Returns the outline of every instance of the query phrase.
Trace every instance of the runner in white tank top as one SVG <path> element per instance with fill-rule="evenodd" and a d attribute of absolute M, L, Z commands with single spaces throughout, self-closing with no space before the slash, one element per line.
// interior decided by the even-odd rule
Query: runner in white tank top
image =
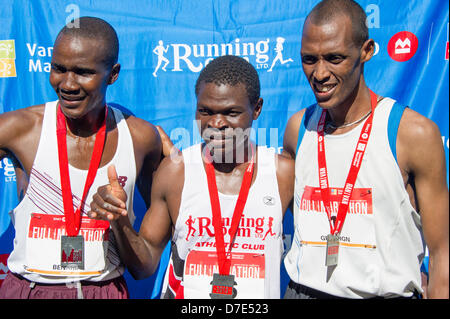
<path fill-rule="evenodd" d="M 237 285 L 237 298 L 280 298 L 280 263 L 283 250 L 282 235 L 282 221 L 283 217 L 277 179 L 275 163 L 276 157 L 273 150 L 265 147 L 258 147 L 257 177 L 251 187 L 232 250 L 234 263 L 232 269 Z M 208 194 L 208 185 L 201 155 L 201 144 L 197 144 L 183 151 L 185 181 L 182 192 L 180 208 L 172 241 L 172 253 L 169 272 L 169 285 L 165 298 L 210 298 L 210 283 L 213 278 L 213 273 L 218 271 L 214 232 L 211 214 L 211 205 Z M 225 233 L 229 233 L 233 212 L 238 196 L 219 193 L 219 197 L 222 216 L 224 220 Z M 224 242 L 229 245 L 229 235 Z M 178 274 L 175 270 L 182 270 Z"/>
<path fill-rule="evenodd" d="M 59 167 L 54 165 L 58 160 L 58 152 L 56 138 L 56 113 L 57 101 L 46 103 L 41 136 L 38 149 L 32 169 L 26 195 L 12 213 L 12 219 L 16 232 L 14 243 L 14 249 L 8 260 L 8 266 L 11 271 L 24 277 L 31 281 L 43 283 L 62 283 L 80 280 L 87 280 L 98 281 L 110 279 L 121 275 L 124 270 L 115 243 L 114 235 L 109 228 L 109 223 L 96 222 L 88 217 L 87 213 L 90 209 L 88 204 L 84 205 L 82 211 L 83 225 L 81 231 L 84 235 L 86 246 L 86 263 L 93 268 L 87 267 L 84 271 L 76 272 L 61 267 L 60 248 L 60 236 L 65 233 L 63 218 L 64 212 L 62 199 Z M 115 165 L 128 196 L 127 207 L 130 207 L 129 212 L 130 223 L 134 222 L 133 204 L 132 202 L 136 177 L 136 171 L 132 139 L 126 122 L 121 112 L 113 108 L 109 109 L 114 112 L 114 117 L 118 128 L 119 136 L 116 153 L 108 165 Z M 74 207 L 79 207 L 87 172 L 69 165 L 72 192 L 74 197 Z M 98 187 L 107 183 L 107 165 L 98 169 L 96 178 L 87 196 L 86 203 L 91 203 L 92 197 Z M 94 256 L 96 261 L 91 261 Z"/>
<path fill-rule="evenodd" d="M 385 97 L 377 106 L 370 138 L 358 176 L 340 238 L 338 265 L 331 275 L 327 275 L 328 267 L 325 267 L 326 237 L 330 232 L 328 219 L 321 200 L 317 165 L 317 134 L 315 129 L 322 109 L 315 106 L 307 125 L 297 151 L 296 164 L 296 180 L 294 196 L 294 219 L 295 229 L 293 243 L 285 261 L 286 269 L 292 280 L 305 286 L 337 296 L 350 298 L 398 295 L 407 296 L 414 290 L 421 291 L 420 267 L 424 253 L 424 245 L 421 233 L 420 217 L 410 203 L 401 174 L 390 147 L 388 131 L 395 131 L 396 127 L 388 127 L 388 118 L 391 113 L 404 111 L 399 105 L 394 106 L 400 110 L 391 111 L 395 101 Z M 357 139 L 362 127 L 362 123 L 349 132 L 339 135 L 325 135 L 325 143 L 329 181 L 333 214 L 335 216 L 352 158 Z M 332 158 L 340 158 L 334 162 Z"/>
<path fill-rule="evenodd" d="M 280 156 L 264 147 L 257 147 L 249 141 L 250 128 L 261 112 L 263 102 L 259 95 L 259 80 L 256 70 L 244 59 L 234 56 L 224 56 L 211 61 L 201 72 L 196 84 L 197 104 L 196 116 L 205 143 L 196 145 L 163 160 L 155 174 L 152 188 L 151 205 L 143 220 L 139 233 L 126 232 L 131 249 L 138 257 L 126 266 L 137 279 L 151 275 L 157 267 L 162 253 L 172 236 L 173 242 L 172 259 L 167 277 L 170 285 L 165 298 L 205 298 L 226 297 L 249 298 L 278 298 L 280 294 L 280 260 L 282 253 L 282 216 L 292 198 L 294 183 L 294 172 L 293 161 Z M 122 212 L 120 206 L 126 196 L 117 184 L 114 188 L 101 187 L 94 199 L 94 205 L 102 206 L 106 203 L 112 206 L 111 212 Z M 230 225 L 237 225 L 235 239 L 230 241 Z M 222 267 L 220 248 L 224 247 L 225 266 L 229 262 L 230 267 Z M 212 151 L 210 157 L 206 155 L 206 146 Z M 231 259 L 227 259 L 229 246 L 231 249 Z M 232 216 L 237 216 L 234 223 Z"/>
<path fill-rule="evenodd" d="M 285 259 L 286 269 L 291 279 L 285 298 L 366 298 L 417 297 L 422 290 L 420 270 L 425 250 L 425 240 L 430 252 L 430 262 L 433 266 L 428 282 L 428 297 L 448 298 L 449 264 L 448 188 L 445 178 L 445 158 L 439 131 L 433 122 L 410 109 L 399 106 L 392 99 L 379 97 L 369 89 L 364 80 L 364 66 L 374 55 L 375 43 L 369 36 L 364 9 L 353 0 L 325 0 L 318 3 L 304 21 L 301 53 L 303 70 L 318 103 L 293 115 L 287 124 L 283 145 L 285 154 L 296 160 L 295 173 L 294 216 L 295 230 L 292 246 Z"/>

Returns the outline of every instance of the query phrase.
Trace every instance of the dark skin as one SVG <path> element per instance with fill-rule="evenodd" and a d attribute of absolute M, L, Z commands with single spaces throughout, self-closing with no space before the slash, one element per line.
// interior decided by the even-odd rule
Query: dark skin
<path fill-rule="evenodd" d="M 135 232 L 125 217 L 127 213 L 124 207 L 126 196 L 119 184 L 113 167 L 109 167 L 110 184 L 100 188 L 97 194 L 93 198 L 91 209 L 100 211 L 104 216 L 110 215 L 120 226 L 123 237 L 127 237 L 129 245 L 125 261 L 129 270 L 136 279 L 148 277 L 153 273 L 158 265 L 161 255 L 174 230 L 174 226 L 177 221 L 184 181 L 184 164 L 182 156 L 175 151 L 173 156 L 164 159 L 155 174 L 151 198 L 151 206 L 144 217 L 139 233 Z M 216 163 L 213 157 L 217 185 L 219 192 L 227 194 L 238 194 L 242 181 L 244 172 L 252 153 L 245 154 L 244 161 L 237 161 L 236 154 L 236 145 L 226 140 L 232 134 L 226 133 L 226 129 L 235 128 L 246 129 L 250 127 L 253 121 L 257 119 L 261 111 L 263 100 L 259 99 L 256 105 L 252 105 L 249 101 L 245 87 L 241 84 L 234 86 L 202 83 L 197 98 L 196 119 L 200 121 L 200 130 L 202 134 L 208 129 L 216 129 L 215 155 L 225 150 L 231 152 L 232 161 L 228 163 Z M 294 180 L 293 171 L 293 161 L 282 157 L 278 155 L 277 168 L 277 176 L 283 212 L 285 211 L 292 197 Z M 211 139 L 204 139 L 208 146 L 212 149 Z M 255 168 L 252 184 L 258 174 Z M 243 138 L 244 143 L 248 143 L 248 139 Z M 103 208 L 106 202 L 108 210 Z M 223 147 L 232 144 L 231 148 Z M 256 162 L 258 157 L 256 153 Z M 220 135 L 221 139 L 217 140 Z"/>
<path fill-rule="evenodd" d="M 411 203 L 421 215 L 424 235 L 430 256 L 429 280 L 427 295 L 431 298 L 449 298 L 449 283 L 449 219 L 448 190 L 445 178 L 446 174 L 445 157 L 439 130 L 435 123 L 407 107 L 401 119 L 397 137 L 397 154 L 398 164 L 402 174 L 405 188 L 409 195 Z M 304 27 L 301 52 L 303 69 L 320 107 L 328 111 L 328 120 L 337 126 L 355 121 L 370 111 L 370 94 L 364 80 L 363 70 L 365 62 L 369 61 L 373 54 L 374 42 L 371 38 L 360 47 L 354 43 L 351 34 L 351 20 L 344 14 L 334 20 L 320 26 L 310 20 L 306 20 Z M 298 132 L 305 110 L 301 110 L 292 116 L 287 125 L 283 144 L 285 156 L 295 160 Z M 337 135 L 350 131 L 354 126 L 327 131 L 328 134 Z"/>
<path fill-rule="evenodd" d="M 62 111 L 66 118 L 67 128 L 67 147 L 69 163 L 76 168 L 87 170 L 89 165 L 97 131 L 103 121 L 105 112 L 105 96 L 107 88 L 117 80 L 120 69 L 120 63 L 112 66 L 105 65 L 103 58 L 106 46 L 102 39 L 97 40 L 78 36 L 61 34 L 55 42 L 51 64 L 50 83 L 58 96 Z M 15 160 L 19 196 L 24 193 L 28 186 L 31 168 L 35 158 L 40 138 L 45 105 L 42 104 L 5 113 L 0 115 L 0 158 L 10 156 Z M 133 116 L 125 116 L 132 138 L 138 179 L 137 184 L 141 193 L 146 194 L 150 193 L 152 174 L 158 165 L 161 157 L 162 147 L 160 138 L 157 129 L 149 123 Z M 112 159 L 116 151 L 118 140 L 118 129 L 111 109 L 107 116 L 106 127 L 107 132 L 104 149 L 101 159 L 100 167 L 107 165 Z M 149 205 L 149 197 L 143 196 Z"/>

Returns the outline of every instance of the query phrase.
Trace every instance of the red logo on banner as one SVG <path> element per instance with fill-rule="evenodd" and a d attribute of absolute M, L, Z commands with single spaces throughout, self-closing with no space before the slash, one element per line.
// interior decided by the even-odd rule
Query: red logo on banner
<path fill-rule="evenodd" d="M 449 23 L 447 23 L 447 39 L 446 43 L 445 56 L 445 60 L 449 60 Z"/>
<path fill-rule="evenodd" d="M 449 43 L 447 40 L 446 45 L 445 60 L 449 60 Z"/>
<path fill-rule="evenodd" d="M 416 36 L 412 33 L 407 31 L 402 31 L 394 35 L 390 40 L 387 48 L 389 56 L 394 60 L 399 62 L 403 62 L 408 60 L 412 58 L 416 52 L 418 47 L 418 40 Z"/>
<path fill-rule="evenodd" d="M 0 254 L 0 286 L 1 286 L 5 278 L 7 273 L 8 273 L 7 260 L 9 256 L 9 254 Z"/>

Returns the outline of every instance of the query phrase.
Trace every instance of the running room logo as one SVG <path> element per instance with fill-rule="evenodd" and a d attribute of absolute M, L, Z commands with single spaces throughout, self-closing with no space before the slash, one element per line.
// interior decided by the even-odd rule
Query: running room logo
<path fill-rule="evenodd" d="M 264 69 L 271 73 L 275 65 L 282 65 L 293 62 L 293 59 L 283 57 L 285 38 L 278 36 L 273 44 L 269 38 L 255 42 L 243 42 L 239 39 L 236 39 L 230 43 L 189 44 L 183 43 L 176 43 L 166 44 L 163 40 L 159 40 L 153 51 L 157 58 L 157 63 L 152 74 L 156 78 L 160 72 L 167 72 L 169 67 L 171 72 L 180 72 L 188 69 L 192 72 L 200 72 L 204 66 L 216 57 L 226 55 L 232 55 L 241 56 L 254 65 L 256 69 Z M 271 46 L 276 56 L 270 61 L 270 54 Z"/>
<path fill-rule="evenodd" d="M 14 40 L 0 40 L 0 78 L 13 77 L 17 76 L 16 72 L 15 59 L 16 58 L 15 53 L 15 47 Z"/>
<path fill-rule="evenodd" d="M 398 62 L 404 62 L 412 58 L 415 54 L 418 48 L 418 40 L 416 36 L 412 33 L 407 31 L 403 31 L 397 33 L 389 40 L 387 49 L 390 57 L 394 60 Z"/>
<path fill-rule="evenodd" d="M 274 218 L 272 217 L 248 218 L 242 215 L 236 235 L 238 237 L 249 237 L 262 238 L 263 241 L 269 236 L 273 236 L 277 235 L 273 231 Z M 188 231 L 185 240 L 188 241 L 190 237 L 200 237 L 205 236 L 214 237 L 214 229 L 211 218 L 207 217 L 200 217 L 194 218 L 190 214 L 184 225 L 188 226 Z M 231 218 L 222 218 L 223 228 L 224 234 L 228 234 L 231 227 Z"/>

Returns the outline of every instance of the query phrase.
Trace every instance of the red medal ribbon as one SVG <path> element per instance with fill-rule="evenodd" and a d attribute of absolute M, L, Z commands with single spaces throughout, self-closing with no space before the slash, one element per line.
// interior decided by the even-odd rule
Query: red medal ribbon
<path fill-rule="evenodd" d="M 217 186 L 216 184 L 215 171 L 208 148 L 205 153 L 207 158 L 205 165 L 212 211 L 213 225 L 215 233 L 216 247 L 219 265 L 219 275 L 229 275 L 231 264 L 231 255 L 228 259 L 225 252 L 225 248 L 223 228 L 220 205 Z M 230 245 L 228 251 L 229 256 L 231 252 L 231 247 L 235 237 L 239 224 L 247 199 L 252 179 L 254 167 L 254 155 L 253 144 L 252 146 L 252 155 L 251 160 L 244 174 L 236 205 L 233 214 L 232 221 L 229 232 L 230 236 Z"/>
<path fill-rule="evenodd" d="M 81 225 L 81 209 L 84 204 L 88 191 L 94 180 L 99 166 L 104 146 L 106 131 L 106 121 L 108 110 L 107 106 L 105 106 L 105 117 L 101 126 L 96 135 L 94 147 L 85 184 L 83 193 L 79 207 L 74 211 L 72 193 L 71 189 L 68 162 L 67 145 L 66 136 L 67 130 L 65 117 L 61 110 L 60 106 L 58 103 L 57 118 L 57 133 L 58 151 L 61 185 L 64 209 L 66 229 L 68 236 L 77 236 Z"/>
<path fill-rule="evenodd" d="M 330 192 L 328 182 L 328 175 L 325 154 L 324 133 L 327 110 L 323 110 L 317 126 L 318 138 L 318 157 L 319 179 L 319 184 L 321 191 L 321 195 L 327 214 L 330 225 L 330 232 L 333 236 L 341 232 L 347 213 L 349 204 L 357 177 L 371 132 L 374 113 L 377 102 L 377 96 L 369 89 L 371 97 L 371 105 L 372 111 L 370 115 L 363 125 L 354 154 L 349 172 L 346 180 L 341 199 L 338 207 L 338 211 L 335 223 L 333 225 L 331 217 Z"/>

